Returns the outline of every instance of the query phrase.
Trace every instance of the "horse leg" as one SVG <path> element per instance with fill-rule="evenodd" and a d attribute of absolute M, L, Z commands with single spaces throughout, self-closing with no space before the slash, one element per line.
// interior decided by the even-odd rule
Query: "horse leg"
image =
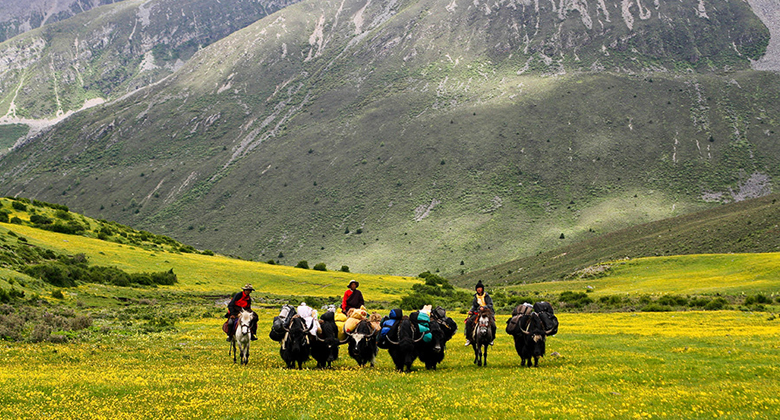
<path fill-rule="evenodd" d="M 489 344 L 485 344 L 484 347 L 484 351 L 483 356 L 484 360 L 483 362 L 483 366 L 487 366 L 487 360 L 488 350 Z"/>
<path fill-rule="evenodd" d="M 236 343 L 234 338 L 231 342 L 232 351 L 233 355 L 233 360 L 234 364 L 237 362 L 236 357 Z"/>

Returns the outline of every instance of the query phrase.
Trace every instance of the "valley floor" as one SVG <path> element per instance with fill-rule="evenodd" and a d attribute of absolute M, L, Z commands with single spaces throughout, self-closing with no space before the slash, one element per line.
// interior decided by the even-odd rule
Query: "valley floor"
<path fill-rule="evenodd" d="M 386 351 L 380 350 L 377 367 L 361 369 L 343 351 L 333 370 L 317 371 L 312 360 L 304 371 L 283 370 L 277 344 L 266 337 L 274 311 L 261 312 L 260 339 L 253 343 L 249 366 L 243 367 L 232 364 L 218 318 L 191 319 L 177 324 L 174 332 L 122 336 L 113 331 L 87 342 L 68 344 L 1 343 L 0 348 L 0 418 L 116 419 L 161 418 L 358 418 L 373 419 L 418 418 L 551 418 L 555 419 L 648 418 L 718 418 L 751 419 L 780 417 L 780 320 L 769 314 L 731 311 L 707 312 L 560 314 L 560 334 L 547 340 L 547 355 L 537 368 L 521 368 L 510 337 L 502 331 L 506 317 L 499 318 L 499 335 L 488 357 L 489 367 L 476 368 L 470 348 L 463 347 L 463 337 L 459 332 L 448 345 L 446 358 L 438 371 L 427 371 L 417 361 L 411 374 L 396 374 Z"/>

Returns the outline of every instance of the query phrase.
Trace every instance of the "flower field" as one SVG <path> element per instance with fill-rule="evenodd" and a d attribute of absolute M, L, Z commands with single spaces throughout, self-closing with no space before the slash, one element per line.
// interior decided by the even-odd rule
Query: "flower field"
<path fill-rule="evenodd" d="M 771 319 L 766 313 L 714 312 L 559 314 L 560 334 L 547 340 L 547 355 L 537 368 L 521 368 L 510 337 L 502 331 L 505 318 L 499 319 L 499 335 L 488 357 L 488 368 L 476 368 L 472 351 L 464 347 L 461 333 L 450 342 L 445 360 L 437 371 L 427 371 L 417 361 L 411 374 L 394 373 L 388 352 L 380 350 L 377 367 L 360 369 L 346 355 L 345 346 L 333 370 L 317 371 L 312 360 L 304 371 L 285 370 L 276 343 L 267 338 L 273 311 L 261 313 L 260 340 L 253 342 L 249 366 L 233 365 L 220 326 L 222 319 L 204 318 L 177 323 L 175 332 L 123 336 L 111 333 L 77 344 L 0 343 L 0 419 L 48 418 L 67 419 L 209 418 L 350 419 L 551 418 L 556 419 L 649 418 L 763 419 L 780 418 L 780 319 Z"/>

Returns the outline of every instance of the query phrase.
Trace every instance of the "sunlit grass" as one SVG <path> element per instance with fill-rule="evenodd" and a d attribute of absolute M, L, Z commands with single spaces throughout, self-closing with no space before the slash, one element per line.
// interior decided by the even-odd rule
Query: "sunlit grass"
<path fill-rule="evenodd" d="M 82 253 L 88 256 L 90 264 L 117 267 L 128 272 L 153 272 L 174 270 L 180 283 L 171 287 L 181 290 L 199 292 L 223 292 L 237 290 L 246 283 L 251 283 L 259 293 L 337 297 L 342 294 L 351 279 L 358 280 L 367 296 L 374 300 L 396 300 L 420 279 L 415 278 L 329 271 L 324 272 L 236 259 L 218 255 L 212 256 L 190 253 L 177 253 L 159 250 L 150 250 L 137 246 L 119 244 L 76 235 L 65 235 L 25 226 L 4 224 L 0 228 L 0 233 L 10 230 L 27 239 L 28 243 L 52 249 L 60 253 L 71 255 Z"/>
<path fill-rule="evenodd" d="M 731 294 L 780 293 L 780 253 L 762 253 L 760 254 L 720 254 L 641 258 L 613 263 L 608 276 L 602 278 L 560 282 L 549 282 L 510 286 L 509 290 L 550 293 L 571 290 L 583 291 L 591 285 L 594 295 L 673 293 L 675 294 Z"/>
<path fill-rule="evenodd" d="M 248 367 L 233 366 L 217 319 L 193 319 L 179 324 L 176 332 L 125 337 L 106 335 L 94 342 L 58 345 L 9 343 L 0 348 L 0 418 L 300 418 L 372 418 L 383 419 L 418 418 L 585 418 L 775 418 L 780 415 L 780 352 L 780 324 L 763 314 L 731 312 L 688 312 L 684 313 L 594 314 L 560 314 L 561 329 L 558 335 L 548 339 L 548 353 L 537 369 L 521 368 L 510 337 L 500 331 L 486 368 L 474 367 L 472 350 L 462 346 L 462 335 L 456 334 L 438 371 L 427 371 L 416 361 L 413 374 L 395 374 L 388 354 L 381 349 L 376 368 L 359 369 L 343 350 L 334 370 L 318 371 L 311 360 L 304 371 L 286 371 L 278 354 L 278 345 L 264 336 L 253 344 Z M 262 311 L 260 331 L 267 332 L 274 311 Z"/>

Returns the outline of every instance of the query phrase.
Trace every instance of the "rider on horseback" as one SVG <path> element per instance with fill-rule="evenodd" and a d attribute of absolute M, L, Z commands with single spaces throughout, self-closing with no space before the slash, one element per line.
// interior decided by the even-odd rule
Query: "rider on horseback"
<path fill-rule="evenodd" d="M 479 280 L 475 287 L 475 292 L 468 318 L 466 320 L 466 326 L 465 330 L 466 340 L 465 346 L 471 345 L 471 337 L 480 307 L 485 307 L 489 309 L 491 313 L 491 321 L 490 325 L 494 338 L 497 330 L 494 315 L 494 311 L 492 298 L 485 292 L 483 283 Z M 493 345 L 492 341 L 489 345 Z"/>
<path fill-rule="evenodd" d="M 251 333 L 251 340 L 257 340 L 256 333 L 257 327 L 258 315 L 251 310 L 251 298 L 250 294 L 254 290 L 251 284 L 247 284 L 243 287 L 242 292 L 237 293 L 228 304 L 228 313 L 225 317 L 229 318 L 228 331 L 228 337 L 226 341 L 231 341 L 235 331 L 235 322 L 242 309 L 249 312 L 252 312 L 252 321 L 250 325 Z"/>

